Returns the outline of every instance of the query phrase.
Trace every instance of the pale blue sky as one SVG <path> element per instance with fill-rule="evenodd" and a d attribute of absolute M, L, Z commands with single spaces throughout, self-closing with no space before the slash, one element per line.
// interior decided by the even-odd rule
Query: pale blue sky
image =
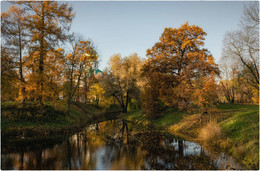
<path fill-rule="evenodd" d="M 72 24 L 72 31 L 74 31 L 82 34 L 87 38 L 91 38 L 95 43 L 99 49 L 101 58 L 100 69 L 103 70 L 107 64 L 108 59 L 115 53 L 121 53 L 123 57 L 136 52 L 140 56 L 145 58 L 146 50 L 154 45 L 158 40 L 165 27 L 169 27 L 178 28 L 187 21 L 192 25 L 199 25 L 207 34 L 205 43 L 205 47 L 212 53 L 218 63 L 221 56 L 222 42 L 225 32 L 237 29 L 243 10 L 243 4 L 248 3 L 249 2 L 237 1 L 218 1 L 214 2 L 210 1 L 204 2 L 206 1 L 164 1 L 151 2 L 145 1 L 108 1 L 110 2 L 102 1 L 97 2 L 91 1 L 74 1 L 68 3 L 72 4 L 73 8 L 76 13 L 76 16 Z M 2 2 L 2 12 L 6 11 L 10 5 L 6 2 Z"/>

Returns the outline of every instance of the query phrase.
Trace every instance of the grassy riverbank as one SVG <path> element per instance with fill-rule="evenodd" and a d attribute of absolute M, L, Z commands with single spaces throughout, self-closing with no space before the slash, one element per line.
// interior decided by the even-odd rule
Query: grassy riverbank
<path fill-rule="evenodd" d="M 103 114 L 106 113 L 119 111 L 120 108 L 114 106 L 107 108 L 101 107 L 97 108 L 93 105 L 90 104 L 86 105 L 78 103 L 73 103 L 71 111 L 69 116 L 67 113 L 66 105 L 64 101 L 59 101 L 55 103 L 50 103 L 46 102 L 43 107 L 38 105 L 37 103 L 30 102 L 23 104 L 16 102 L 7 102 L 1 103 L 1 131 L 2 137 L 17 138 L 44 136 L 48 136 L 70 134 L 83 128 L 88 124 L 92 122 Z"/>
<path fill-rule="evenodd" d="M 163 112 L 162 116 L 154 120 L 150 121 L 146 119 L 144 113 L 140 110 L 130 112 L 126 117 L 129 120 L 136 122 L 136 123 L 146 125 L 151 124 L 157 127 L 163 128 L 174 134 L 181 136 L 184 138 L 198 141 L 206 146 L 223 150 L 229 153 L 249 169 L 258 169 L 259 161 L 259 113 L 259 105 L 233 104 L 222 104 L 217 106 L 216 111 L 210 115 L 201 116 L 201 114 L 189 114 L 185 112 L 179 112 L 173 109 L 169 109 Z"/>

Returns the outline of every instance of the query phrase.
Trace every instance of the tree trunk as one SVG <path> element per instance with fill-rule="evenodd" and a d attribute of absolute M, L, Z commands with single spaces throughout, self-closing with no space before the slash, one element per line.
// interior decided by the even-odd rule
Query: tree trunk
<path fill-rule="evenodd" d="M 125 110 L 126 115 L 127 113 L 128 104 L 129 98 L 129 91 L 127 89 L 126 101 Z"/>
<path fill-rule="evenodd" d="M 96 103 L 98 109 L 99 106 L 99 99 L 100 98 L 96 99 Z"/>
<path fill-rule="evenodd" d="M 71 98 L 69 96 L 68 100 L 68 104 L 67 102 L 68 106 L 68 109 L 67 114 L 70 115 L 71 103 Z"/>
<path fill-rule="evenodd" d="M 71 66 L 70 75 L 70 79 L 69 77 L 70 81 L 69 88 L 68 96 L 68 100 L 67 105 L 68 103 L 68 109 L 67 114 L 70 115 L 70 109 L 72 94 L 73 79 L 74 65 L 74 61 Z M 73 62 L 74 60 L 75 55 L 73 53 L 72 60 Z"/>
<path fill-rule="evenodd" d="M 84 99 L 86 105 L 87 103 L 87 92 L 88 88 L 87 83 L 87 71 L 85 74 L 85 87 L 84 92 L 85 98 Z"/>
<path fill-rule="evenodd" d="M 40 84 L 39 101 L 42 106 L 43 104 L 43 91 L 44 87 L 43 82 L 43 76 L 44 72 L 43 74 L 44 66 L 44 54 L 45 56 L 44 47 L 44 29 L 45 31 L 44 23 L 45 25 L 44 20 L 45 20 L 44 15 L 45 12 L 44 5 L 42 2 L 42 10 L 41 8 L 42 15 L 42 19 L 41 17 L 42 22 L 41 25 L 42 23 L 40 42 L 40 51 L 39 68 L 39 74 Z"/>
<path fill-rule="evenodd" d="M 67 114 L 69 115 L 70 114 L 71 100 L 73 97 L 77 89 L 79 89 L 80 80 L 82 72 L 82 65 L 80 65 L 80 72 L 78 76 L 77 83 L 77 84 L 73 92 L 73 84 L 72 86 L 73 82 L 73 79 L 74 65 L 72 65 L 71 73 L 70 78 L 70 86 L 69 90 L 68 105 L 68 110 Z"/>
<path fill-rule="evenodd" d="M 19 61 L 20 59 L 19 63 L 20 61 L 19 66 L 20 79 L 21 87 L 21 91 L 23 100 L 21 101 L 25 102 L 26 96 L 25 87 L 24 83 L 25 85 L 25 81 L 23 75 L 23 71 L 22 56 L 22 48 L 21 31 L 19 26 L 19 59 L 20 57 Z"/>
<path fill-rule="evenodd" d="M 43 103 L 43 86 L 44 88 L 43 83 L 43 55 L 40 55 L 40 61 L 39 70 L 40 84 L 39 101 L 42 106 Z"/>
<path fill-rule="evenodd" d="M 123 123 L 121 131 L 123 135 L 124 131 L 125 129 L 127 134 L 128 134 L 128 126 L 125 120 L 123 118 L 122 123 Z"/>
<path fill-rule="evenodd" d="M 127 113 L 125 111 L 124 103 L 122 99 L 122 96 L 121 98 L 121 102 L 120 99 L 115 95 L 113 95 L 117 100 L 119 103 L 122 109 L 123 113 Z"/>

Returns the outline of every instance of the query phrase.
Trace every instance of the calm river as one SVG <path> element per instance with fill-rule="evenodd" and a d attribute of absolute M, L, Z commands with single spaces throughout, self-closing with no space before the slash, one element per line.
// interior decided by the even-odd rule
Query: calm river
<path fill-rule="evenodd" d="M 200 145 L 196 143 L 188 141 L 168 135 L 162 134 L 152 130 L 148 131 L 137 127 L 130 123 L 124 125 L 128 127 L 128 132 L 122 130 L 123 121 L 119 120 L 111 120 L 88 126 L 85 130 L 70 137 L 60 137 L 49 139 L 44 139 L 16 141 L 10 141 L 2 140 L 1 165 L 1 169 L 28 169 L 32 170 L 37 169 L 57 169 L 61 170 L 68 169 L 107 169 L 111 170 L 116 169 L 205 169 L 242 169 L 232 158 L 220 152 L 209 152 Z"/>

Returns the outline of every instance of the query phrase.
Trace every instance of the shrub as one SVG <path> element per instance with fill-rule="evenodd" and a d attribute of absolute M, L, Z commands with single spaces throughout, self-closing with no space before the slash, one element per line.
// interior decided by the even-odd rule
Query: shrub
<path fill-rule="evenodd" d="M 200 130 L 198 137 L 202 140 L 210 142 L 212 142 L 218 139 L 219 137 L 220 139 L 221 133 L 221 129 L 217 123 L 216 121 L 211 121 L 213 122 L 210 122 L 204 127 Z"/>

